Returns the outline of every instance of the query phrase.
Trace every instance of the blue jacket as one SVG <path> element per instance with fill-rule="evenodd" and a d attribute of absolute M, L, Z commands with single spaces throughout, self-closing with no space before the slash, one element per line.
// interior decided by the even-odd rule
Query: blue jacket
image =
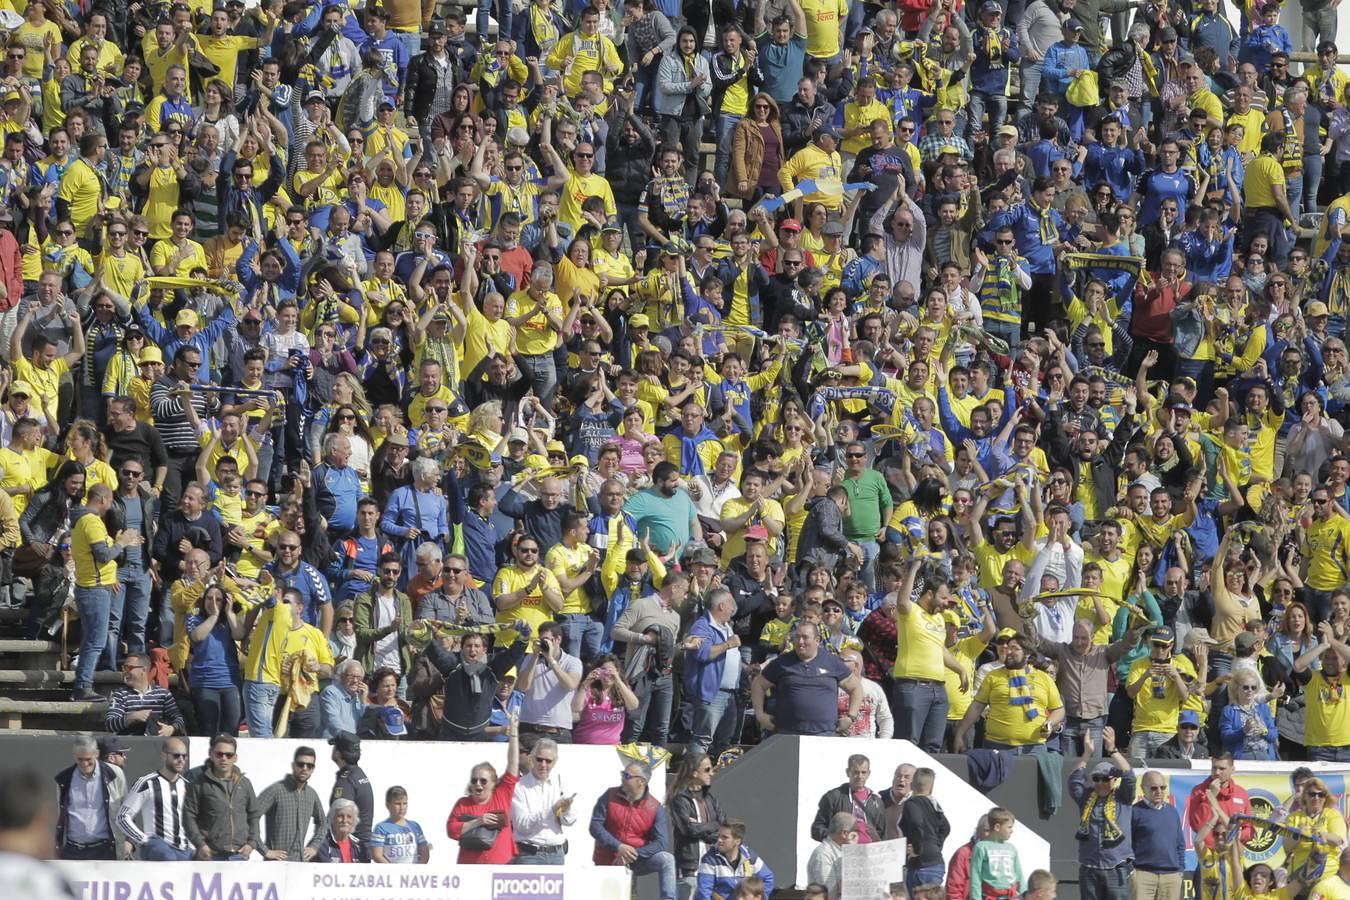
<path fill-rule="evenodd" d="M 1218 54 L 1221 68 L 1227 68 L 1228 59 L 1239 55 L 1240 49 L 1239 38 L 1231 23 L 1222 14 L 1201 14 L 1192 19 L 1190 26 L 1191 30 L 1191 50 L 1204 46 L 1212 48 Z"/>
<path fill-rule="evenodd" d="M 1239 62 L 1244 63 L 1251 63 L 1260 71 L 1268 70 L 1272 54 L 1278 51 L 1288 54 L 1292 53 L 1292 41 L 1289 33 L 1282 25 L 1262 25 L 1250 31 L 1239 53 Z"/>
<path fill-rule="evenodd" d="M 366 705 L 358 695 L 351 695 L 339 682 L 333 681 L 320 692 L 318 699 L 322 722 L 320 738 L 331 738 L 344 731 L 354 734 L 358 733 L 360 721 Z"/>
<path fill-rule="evenodd" d="M 1007 226 L 1014 231 L 1018 252 L 1026 258 L 1031 275 L 1053 274 L 1056 270 L 1054 247 L 1042 240 L 1042 217 L 1047 218 L 1053 226 L 1055 241 L 1066 225 L 1058 211 L 1051 209 L 1043 211 L 1038 210 L 1028 201 L 996 214 L 990 218 L 987 226 L 992 232 Z"/>
<path fill-rule="evenodd" d="M 1130 196 L 1136 180 L 1144 171 L 1146 161 L 1141 151 L 1135 149 L 1105 146 L 1099 143 L 1094 143 L 1088 146 L 1088 153 L 1083 166 L 1085 183 L 1091 188 L 1103 182 L 1110 186 L 1117 200 L 1123 202 Z"/>
<path fill-rule="evenodd" d="M 327 580 L 319 571 L 309 564 L 301 561 L 296 572 L 283 574 L 278 571 L 278 563 L 274 562 L 268 564 L 265 568 L 284 589 L 294 589 L 300 592 L 304 599 L 305 607 L 303 618 L 306 623 L 318 627 L 320 623 L 320 606 L 332 604 Z"/>
<path fill-rule="evenodd" d="M 1221 240 L 1204 240 L 1196 230 L 1183 233 L 1178 240 L 1179 247 L 1186 255 L 1186 265 L 1189 279 L 1198 282 L 1217 282 L 1227 278 L 1232 266 L 1233 246 L 1237 231 L 1232 230 Z"/>
<path fill-rule="evenodd" d="M 1185 867 L 1185 843 L 1180 815 L 1176 807 L 1168 803 L 1156 810 L 1144 799 L 1134 805 L 1131 820 L 1131 834 L 1136 868 L 1155 874 L 1164 874 L 1183 871 Z"/>
<path fill-rule="evenodd" d="M 352 467 L 336 468 L 325 461 L 314 468 L 311 477 L 312 487 L 319 512 L 326 519 L 331 528 L 346 532 L 354 528 L 357 502 L 362 496 L 360 477 Z"/>
<path fill-rule="evenodd" d="M 1259 702 L 1254 705 L 1255 718 L 1269 731 L 1263 738 L 1248 739 L 1244 726 L 1248 718 L 1236 704 L 1230 704 L 1224 707 L 1221 716 L 1219 726 L 1223 749 L 1232 753 L 1235 759 L 1273 760 L 1277 758 L 1278 731 L 1268 704 Z"/>
<path fill-rule="evenodd" d="M 686 654 L 683 676 L 685 696 L 706 704 L 715 698 L 719 689 L 726 664 L 726 652 L 714 659 L 710 657 L 712 646 L 725 640 L 713 624 L 710 612 L 700 617 L 690 628 L 688 637 L 703 637 L 703 642 L 696 651 Z"/>
<path fill-rule="evenodd" d="M 749 846 L 741 845 L 740 857 L 734 865 L 715 848 L 704 854 L 699 865 L 697 886 L 694 896 L 696 900 L 710 900 L 714 897 L 729 898 L 743 879 L 750 876 L 759 876 L 765 883 L 764 897 L 771 896 L 774 886 L 774 872 Z"/>
<path fill-rule="evenodd" d="M 225 331 L 237 324 L 232 307 L 226 304 L 217 317 L 195 332 L 189 340 L 184 341 L 176 337 L 176 328 L 167 328 L 160 324 L 145 304 L 141 304 L 136 311 L 139 320 L 148 337 L 161 347 L 167 365 L 179 349 L 186 345 L 198 350 L 204 362 L 210 359 L 211 348 Z M 208 384 L 212 381 L 210 365 L 203 364 L 197 371 L 197 380 L 203 384 Z"/>
<path fill-rule="evenodd" d="M 1079 69 L 1092 69 L 1091 62 L 1087 52 L 1080 44 L 1069 44 L 1063 41 L 1058 41 L 1047 50 L 1044 60 L 1041 89 L 1063 98 L 1072 80 L 1069 71 Z"/>

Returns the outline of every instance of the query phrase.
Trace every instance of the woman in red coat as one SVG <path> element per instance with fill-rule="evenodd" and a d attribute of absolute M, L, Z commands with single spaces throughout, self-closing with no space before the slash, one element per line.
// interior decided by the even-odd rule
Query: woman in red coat
<path fill-rule="evenodd" d="M 458 862 L 469 864 L 509 864 L 517 854 L 511 827 L 511 807 L 514 790 L 518 780 L 519 745 L 517 716 L 513 713 L 508 716 L 508 756 L 504 775 L 499 780 L 497 771 L 490 763 L 484 762 L 474 767 L 465 796 L 457 801 L 447 821 L 447 835 L 460 844 Z"/>

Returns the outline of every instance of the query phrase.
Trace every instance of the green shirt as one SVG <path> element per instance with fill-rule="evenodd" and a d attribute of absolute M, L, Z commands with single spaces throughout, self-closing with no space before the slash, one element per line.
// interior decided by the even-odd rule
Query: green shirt
<path fill-rule="evenodd" d="M 977 842 L 971 855 L 969 872 L 970 900 L 984 900 L 986 888 L 997 891 L 1017 893 L 1023 885 L 1020 861 L 1016 847 L 1009 842 L 984 841 Z"/>
<path fill-rule="evenodd" d="M 862 542 L 875 541 L 877 532 L 889 518 L 892 507 L 892 502 L 889 487 L 882 475 L 873 469 L 867 469 L 856 479 L 846 477 L 842 483 L 849 496 L 851 509 L 843 524 L 846 537 L 851 541 Z"/>

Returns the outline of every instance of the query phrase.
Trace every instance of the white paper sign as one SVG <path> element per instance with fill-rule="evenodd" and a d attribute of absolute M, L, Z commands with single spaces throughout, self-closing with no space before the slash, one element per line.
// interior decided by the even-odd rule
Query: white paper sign
<path fill-rule="evenodd" d="M 840 863 L 842 867 L 841 900 L 887 900 L 890 896 L 890 884 L 904 881 L 906 843 L 903 838 L 889 841 L 847 845 L 843 846 Z"/>

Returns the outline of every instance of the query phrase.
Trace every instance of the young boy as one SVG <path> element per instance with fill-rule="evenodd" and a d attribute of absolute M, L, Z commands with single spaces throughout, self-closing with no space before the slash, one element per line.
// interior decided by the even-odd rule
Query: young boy
<path fill-rule="evenodd" d="M 1019 857 L 1016 849 L 1010 842 L 1015 823 L 1015 815 L 1007 809 L 996 807 L 989 812 L 990 835 L 988 839 L 980 841 L 975 845 L 970 861 L 970 900 L 1011 900 L 1019 896 L 1023 880 Z"/>
<path fill-rule="evenodd" d="M 372 861 L 376 863 L 399 864 L 428 864 L 431 847 L 418 823 L 406 818 L 408 799 L 407 791 L 398 785 L 388 789 L 386 793 L 386 808 L 389 814 L 389 818 L 373 827 L 370 840 Z"/>
<path fill-rule="evenodd" d="M 794 613 L 794 597 L 789 593 L 782 593 L 775 598 L 775 618 L 765 625 L 761 633 L 759 644 L 759 655 L 766 659 L 771 658 L 782 652 L 793 629 L 798 621 Z"/>

